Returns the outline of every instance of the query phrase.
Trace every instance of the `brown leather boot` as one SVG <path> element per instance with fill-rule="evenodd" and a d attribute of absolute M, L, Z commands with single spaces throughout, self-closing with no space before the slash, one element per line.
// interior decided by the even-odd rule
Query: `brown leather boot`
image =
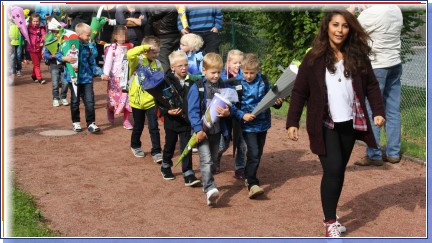
<path fill-rule="evenodd" d="M 372 160 L 367 156 L 366 156 L 361 159 L 354 162 L 355 165 L 366 166 L 372 165 L 379 166 L 383 165 L 383 160 Z"/>

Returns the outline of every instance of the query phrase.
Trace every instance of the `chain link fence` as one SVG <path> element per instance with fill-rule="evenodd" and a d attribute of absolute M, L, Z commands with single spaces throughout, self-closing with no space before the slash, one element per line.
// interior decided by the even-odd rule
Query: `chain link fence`
<path fill-rule="evenodd" d="M 401 78 L 402 89 L 401 100 L 401 106 L 402 138 L 425 146 L 426 134 L 426 42 L 407 39 L 402 39 L 402 50 L 403 70 Z M 255 29 L 251 26 L 239 24 L 231 22 L 225 22 L 220 34 L 221 38 L 220 53 L 226 63 L 227 53 L 233 49 L 238 49 L 245 53 L 253 53 L 257 55 L 261 62 L 264 60 L 268 52 L 268 48 L 271 48 L 270 44 L 266 38 L 260 35 L 259 30 Z"/>

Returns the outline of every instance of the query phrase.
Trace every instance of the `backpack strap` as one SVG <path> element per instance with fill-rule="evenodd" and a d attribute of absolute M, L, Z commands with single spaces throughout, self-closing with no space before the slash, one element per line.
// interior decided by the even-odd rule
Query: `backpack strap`
<path fill-rule="evenodd" d="M 261 75 L 261 77 L 265 85 L 265 88 L 267 94 L 269 92 L 269 88 L 270 84 L 269 81 L 265 75 Z"/>
<path fill-rule="evenodd" d="M 234 86 L 237 92 L 238 96 L 238 100 L 239 100 L 237 104 L 235 104 L 237 108 L 240 108 L 240 106 L 242 99 L 243 91 L 243 87 L 241 81 L 242 80 L 235 79 L 234 82 Z"/>
<path fill-rule="evenodd" d="M 161 69 L 161 64 L 159 60 L 158 59 L 154 60 L 156 61 L 157 69 L 159 71 L 161 71 L 162 67 Z"/>
<path fill-rule="evenodd" d="M 204 114 L 204 113 L 206 109 L 206 107 L 204 105 L 204 97 L 205 89 L 203 81 L 200 79 L 196 81 L 195 82 L 195 83 L 197 86 L 199 94 L 200 102 L 200 106 L 202 114 Z"/>
<path fill-rule="evenodd" d="M 127 83 L 126 88 L 125 90 L 122 90 L 122 92 L 126 92 L 127 93 L 131 85 L 136 74 L 134 72 L 129 79 Z M 144 60 L 142 56 L 143 55 L 139 55 L 139 60 L 134 70 L 134 71 L 142 67 Z"/>

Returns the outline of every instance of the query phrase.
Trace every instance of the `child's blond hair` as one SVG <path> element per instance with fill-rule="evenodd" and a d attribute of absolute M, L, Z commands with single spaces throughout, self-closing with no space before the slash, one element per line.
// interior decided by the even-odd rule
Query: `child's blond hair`
<path fill-rule="evenodd" d="M 180 41 L 180 42 L 184 42 L 195 52 L 199 51 L 202 46 L 203 46 L 204 42 L 201 36 L 191 33 L 189 34 L 183 35 L 183 36 Z"/>
<path fill-rule="evenodd" d="M 185 53 L 180 51 L 175 51 L 171 53 L 168 58 L 169 58 L 170 66 L 174 66 L 177 61 L 185 60 L 187 61 L 188 59 Z"/>
<path fill-rule="evenodd" d="M 240 50 L 234 49 L 230 51 L 229 51 L 227 55 L 227 60 L 226 64 L 225 69 L 228 73 L 229 69 L 228 71 L 229 67 L 229 61 L 231 61 L 234 55 L 235 56 L 239 56 L 244 57 L 243 51 L 242 53 Z"/>
<path fill-rule="evenodd" d="M 142 45 L 152 45 L 156 47 L 156 48 L 160 48 L 161 47 L 161 43 L 159 39 L 157 37 L 153 36 L 148 36 L 146 37 L 142 40 L 141 46 Z"/>
<path fill-rule="evenodd" d="M 86 30 L 91 32 L 92 30 L 90 26 L 88 24 L 84 23 L 80 23 L 75 26 L 75 32 L 78 34 L 82 34 L 85 30 L 86 32 Z"/>
<path fill-rule="evenodd" d="M 209 53 L 205 55 L 203 59 L 203 68 L 208 69 L 216 68 L 218 69 L 222 69 L 223 65 L 223 61 L 220 55 L 215 53 Z"/>
<path fill-rule="evenodd" d="M 242 70 L 245 69 L 254 69 L 256 70 L 260 68 L 260 62 L 258 58 L 255 54 L 249 53 L 247 54 L 245 54 L 243 59 L 242 62 L 241 67 L 242 65 Z"/>

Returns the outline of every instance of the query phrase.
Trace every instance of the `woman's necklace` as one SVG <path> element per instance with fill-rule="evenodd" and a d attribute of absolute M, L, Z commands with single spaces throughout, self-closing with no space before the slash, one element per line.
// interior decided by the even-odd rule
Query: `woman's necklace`
<path fill-rule="evenodd" d="M 342 64 L 340 64 L 338 68 L 339 70 L 339 77 L 338 81 L 341 82 L 341 78 L 343 71 L 342 73 L 342 69 L 343 62 L 341 62 Z"/>

